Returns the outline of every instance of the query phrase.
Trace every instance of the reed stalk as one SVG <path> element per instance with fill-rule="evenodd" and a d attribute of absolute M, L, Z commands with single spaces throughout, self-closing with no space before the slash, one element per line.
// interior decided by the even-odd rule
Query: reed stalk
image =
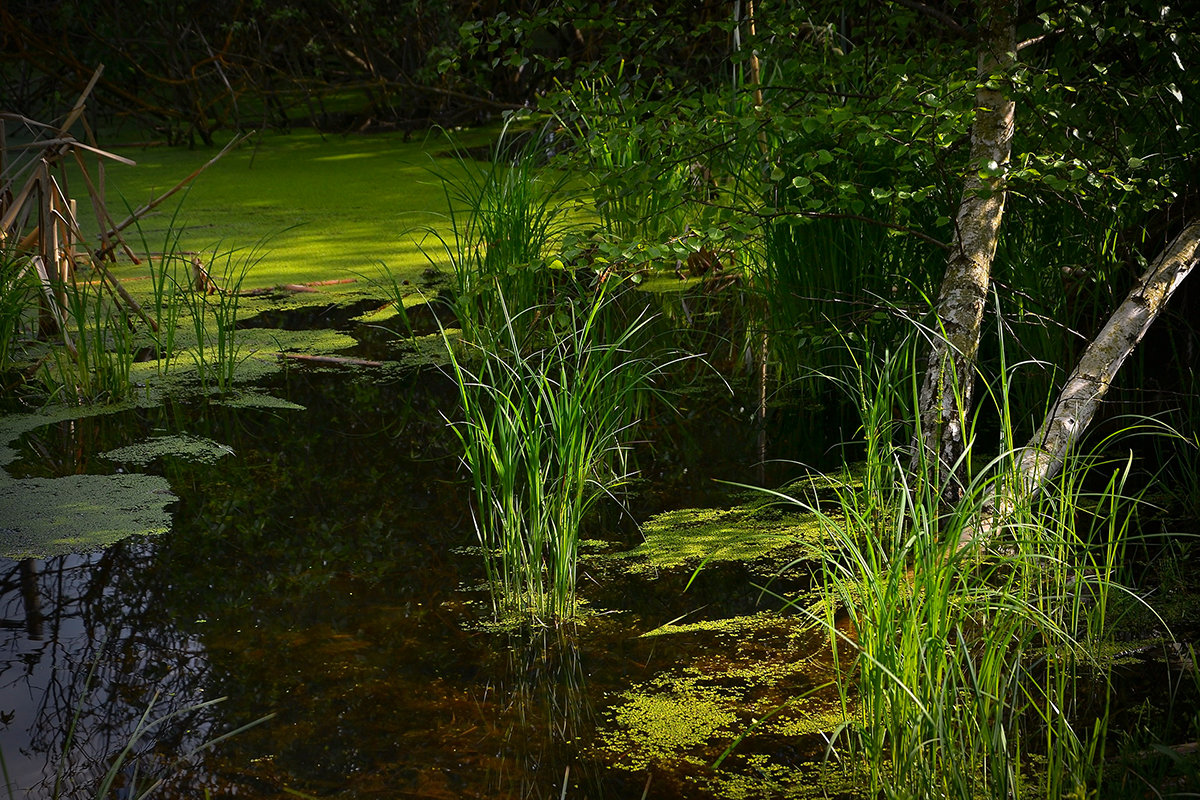
<path fill-rule="evenodd" d="M 613 494 L 627 479 L 626 450 L 642 395 L 663 367 L 638 352 L 637 343 L 649 320 L 642 315 L 614 333 L 606 333 L 603 318 L 611 299 L 602 291 L 586 305 L 557 308 L 560 324 L 546 342 L 531 349 L 523 337 L 530 318 L 547 311 L 537 307 L 512 311 L 498 282 L 494 294 L 505 325 L 485 342 L 463 342 L 458 349 L 448 343 L 452 373 L 460 391 L 464 418 L 454 426 L 472 482 L 477 528 L 496 613 L 499 617 L 526 616 L 549 623 L 573 617 L 576 611 L 576 574 L 580 528 L 600 500 Z"/>

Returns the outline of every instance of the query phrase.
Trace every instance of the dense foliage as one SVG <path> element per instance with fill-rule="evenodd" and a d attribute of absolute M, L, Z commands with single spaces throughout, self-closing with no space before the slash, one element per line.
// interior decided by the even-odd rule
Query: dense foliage
<path fill-rule="evenodd" d="M 51 4 L 17 1 L 1 8 L 0 86 L 7 107 L 36 118 L 56 114 L 104 63 L 94 110 L 100 123 L 130 120 L 176 141 L 209 141 L 221 130 L 310 124 L 339 131 L 470 123 L 501 116 L 541 120 L 544 153 L 583 178 L 599 222 L 594 232 L 567 237 L 560 263 L 737 275 L 761 301 L 753 315 L 771 338 L 772 362 L 786 381 L 823 365 L 811 356 L 846 336 L 889 336 L 898 317 L 923 318 L 939 285 L 966 173 L 1005 173 L 1009 198 L 993 278 L 1002 292 L 1002 315 L 1025 356 L 1060 369 L 1068 367 L 1142 269 L 1196 211 L 1197 123 L 1192 66 L 1200 55 L 1188 18 L 1179 8 L 1145 0 L 1091 5 L 1057 0 L 1017 4 L 1017 67 L 1002 74 L 978 76 L 975 2 L 654 2 L 639 4 L 500 2 L 432 4 L 410 0 L 176 3 L 63 0 Z M 1011 163 L 970 163 L 970 132 L 979 81 L 1000 87 L 1017 102 Z M 1136 383 L 1190 392 L 1189 358 L 1200 342 L 1189 312 L 1196 293 L 1183 293 L 1166 340 L 1168 359 L 1149 362 Z M 1040 403 L 1055 379 L 1052 368 L 1029 386 L 1031 402 Z"/>

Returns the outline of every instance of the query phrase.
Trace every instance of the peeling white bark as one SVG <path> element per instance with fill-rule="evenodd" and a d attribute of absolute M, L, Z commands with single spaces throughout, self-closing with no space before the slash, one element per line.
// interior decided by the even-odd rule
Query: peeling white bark
<path fill-rule="evenodd" d="M 1144 336 L 1175 290 L 1191 271 L 1200 257 L 1200 220 L 1193 220 L 1173 241 L 1153 263 L 1082 355 L 1075 369 L 1067 379 L 1057 401 L 1053 406 L 1037 432 L 1023 449 L 1018 462 L 1025 492 L 1037 492 L 1061 467 L 1067 454 L 1089 425 L 1122 364 Z"/>
<path fill-rule="evenodd" d="M 985 0 L 978 5 L 981 37 L 978 64 L 979 87 L 976 93 L 976 113 L 972 128 L 971 154 L 956 223 L 956 233 L 937 302 L 937 318 L 926 375 L 919 398 L 921 434 L 916 457 L 923 451 L 932 464 L 938 464 L 937 479 L 947 500 L 957 499 L 955 474 L 966 445 L 962 420 L 970 414 L 976 358 L 994 256 L 1005 203 L 1007 173 L 1014 127 L 1015 103 L 989 78 L 1012 71 L 1015 60 L 1014 0 Z"/>
<path fill-rule="evenodd" d="M 995 535 L 1018 501 L 1042 490 L 1062 466 L 1068 454 L 1089 425 L 1121 366 L 1163 309 L 1175 290 L 1200 260 L 1200 220 L 1194 220 L 1180 233 L 1140 279 L 1085 351 L 1039 429 L 1017 456 L 1017 485 L 997 488 L 996 494 L 971 525 L 964 527 L 959 540 L 960 548 Z"/>

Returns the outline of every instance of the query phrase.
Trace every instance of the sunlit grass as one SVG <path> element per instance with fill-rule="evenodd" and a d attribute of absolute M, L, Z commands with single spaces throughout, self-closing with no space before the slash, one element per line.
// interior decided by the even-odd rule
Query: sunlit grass
<path fill-rule="evenodd" d="M 1003 421 L 997 455 L 988 463 L 978 463 L 964 498 L 952 507 L 944 506 L 933 466 L 917 458 L 915 469 L 901 442 L 912 441 L 906 422 L 893 416 L 900 395 L 915 393 L 919 375 L 911 347 L 895 352 L 860 353 L 846 373 L 828 377 L 845 388 L 859 408 L 868 461 L 862 483 L 837 489 L 835 504 L 804 504 L 824 522 L 825 547 L 815 572 L 825 598 L 809 615 L 831 634 L 835 678 L 847 724 L 835 733 L 830 747 L 843 758 L 861 759 L 870 772 L 869 796 L 896 798 L 994 798 L 1091 796 L 1102 785 L 1108 741 L 1106 672 L 1091 656 L 1110 635 L 1107 614 L 1112 596 L 1129 592 L 1116 581 L 1141 495 L 1127 485 L 1131 463 L 1077 453 L 1053 483 L 1035 496 L 1013 496 L 1018 449 L 1008 417 L 1008 373 L 986 400 Z"/>
<path fill-rule="evenodd" d="M 506 322 L 484 342 L 462 342 L 463 353 L 448 343 L 465 418 L 454 426 L 472 482 L 476 504 L 476 523 L 497 614 L 530 616 L 548 623 L 572 617 L 576 611 L 576 576 L 580 528 L 597 503 L 627 480 L 626 451 L 641 403 L 639 398 L 661 366 L 636 349 L 648 318 L 642 317 L 612 333 L 603 319 L 610 301 L 602 292 L 589 303 L 555 309 L 529 308 L 510 313 L 498 288 L 498 304 Z M 551 326 L 550 336 L 531 348 L 522 339 L 530 324 L 523 318 L 547 312 L 558 315 L 561 322 Z"/>

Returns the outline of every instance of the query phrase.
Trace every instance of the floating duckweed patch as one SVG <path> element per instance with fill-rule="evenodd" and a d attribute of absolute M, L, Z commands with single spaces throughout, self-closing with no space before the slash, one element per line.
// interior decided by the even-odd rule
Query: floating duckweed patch
<path fill-rule="evenodd" d="M 112 461 L 143 466 L 157 459 L 165 457 L 175 457 L 199 463 L 214 464 L 221 458 L 235 454 L 231 448 L 207 438 L 182 434 L 176 435 L 152 437 L 136 444 L 114 449 L 101 454 L 102 457 Z"/>
<path fill-rule="evenodd" d="M 708 746 L 723 740 L 725 745 L 754 724 L 756 733 L 790 738 L 828 732 L 845 720 L 837 706 L 815 698 L 796 700 L 799 689 L 815 669 L 810 659 L 795 656 L 790 646 L 783 652 L 774 649 L 760 661 L 754 654 L 740 654 L 739 660 L 731 662 L 727 653 L 716 658 L 700 659 L 673 676 L 665 674 L 621 694 L 622 702 L 609 711 L 615 729 L 602 733 L 607 753 L 618 756 L 618 766 L 637 770 L 653 762 L 675 761 L 698 764 L 717 755 L 708 751 Z"/>
<path fill-rule="evenodd" d="M 392 332 L 400 332 L 405 328 L 405 324 L 396 311 L 393 302 L 387 302 L 376 309 L 364 313 L 352 318 L 353 322 L 376 326 Z M 410 307 L 409 299 L 413 300 L 414 306 L 423 301 L 420 297 L 414 294 L 405 297 L 404 304 L 406 308 Z"/>
<path fill-rule="evenodd" d="M 290 361 L 280 354 L 321 355 L 351 348 L 357 345 L 357 341 L 349 335 L 328 329 L 303 330 L 297 331 L 277 329 L 246 328 L 236 331 L 236 366 L 233 379 L 241 385 L 254 383 L 281 371 Z M 194 394 L 200 390 L 200 374 L 194 333 L 181 329 L 176 351 L 170 362 L 150 361 L 132 364 L 129 378 L 139 389 L 139 400 L 150 404 L 161 402 L 164 397 Z M 203 351 L 209 384 L 215 382 L 217 373 L 223 370 L 212 347 Z"/>
<path fill-rule="evenodd" d="M 850 796 L 862 796 L 866 775 L 855 776 L 848 767 L 837 764 L 787 764 L 776 761 L 770 755 L 758 753 L 744 757 L 745 772 L 734 772 L 723 769 L 714 774 L 709 785 L 713 794 L 726 800 L 756 800 L 766 797 L 794 800 Z"/>
<path fill-rule="evenodd" d="M 81 553 L 103 548 L 130 536 L 162 534 L 170 530 L 171 516 L 166 507 L 177 499 L 164 478 L 141 474 L 118 474 L 114 475 L 72 475 L 58 478 L 0 479 L 0 509 L 4 510 L 4 526 L 0 528 L 0 555 L 9 558 L 47 558 L 70 553 Z"/>
<path fill-rule="evenodd" d="M 706 561 L 751 561 L 768 556 L 779 556 L 783 550 L 790 557 L 815 557 L 823 528 L 816 515 L 786 513 L 775 507 L 740 507 L 729 509 L 685 509 L 669 511 L 651 518 L 643 526 L 644 543 L 615 557 L 637 559 L 630 569 L 635 573 L 693 565 Z"/>
<path fill-rule="evenodd" d="M 660 677 L 643 687 L 636 687 L 622 694 L 623 701 L 609 712 L 614 727 L 605 738 L 602 750 L 615 759 L 617 767 L 639 772 L 656 763 L 689 763 L 699 765 L 709 764 L 720 751 L 709 752 L 736 737 L 737 714 L 732 709 L 731 697 L 723 690 L 701 685 L 696 677 L 685 676 L 680 678 Z"/>
<path fill-rule="evenodd" d="M 796 738 L 818 734 L 828 734 L 847 722 L 846 716 L 835 703 L 811 699 L 803 699 L 788 704 L 787 708 L 764 723 L 764 730 L 781 737 Z"/>
<path fill-rule="evenodd" d="M 807 797 L 815 787 L 809 780 L 791 781 L 784 772 L 763 771 L 762 764 L 777 764 L 779 760 L 755 755 L 765 749 L 787 751 L 792 766 L 818 764 L 824 757 L 827 737 L 846 721 L 840 703 L 820 686 L 829 637 L 815 633 L 802 617 L 765 612 L 721 620 L 662 626 L 646 635 L 712 637 L 708 655 L 698 655 L 674 675 L 662 675 L 622 693 L 599 732 L 599 752 L 617 768 L 638 771 L 654 766 L 679 774 L 696 789 L 722 797 Z M 745 736 L 717 771 L 709 769 L 736 737 Z"/>
<path fill-rule="evenodd" d="M 348 279 L 374 270 L 384 261 L 399 277 L 416 280 L 429 264 L 415 237 L 404 235 L 404 230 L 420 231 L 441 223 L 447 207 L 440 180 L 431 173 L 426 141 L 405 142 L 402 132 L 335 137 L 298 129 L 284 134 L 261 132 L 254 140 L 226 154 L 193 183 L 176 221 L 181 251 L 211 251 L 215 242 L 253 243 L 265 237 L 264 255 L 245 280 L 245 289 L 333 279 Z M 158 147 L 125 152 L 138 166 L 111 165 L 109 173 L 109 208 L 124 207 L 117 190 L 135 206 L 167 189 L 213 156 L 212 150 Z M 150 243 L 163 241 L 165 223 L 151 217 L 141 224 Z M 458 170 L 454 160 L 438 160 L 439 168 Z"/>
<path fill-rule="evenodd" d="M 407 327 L 404 321 L 397 312 L 394 300 L 379 300 L 378 307 L 367 311 L 353 318 L 352 321 L 381 327 L 389 330 L 400 331 Z M 414 286 L 402 298 L 403 306 L 406 314 L 411 311 L 415 314 L 432 304 L 437 293 L 435 289 L 428 288 L 426 283 L 426 289 Z M 377 293 L 384 293 L 388 291 L 386 287 L 377 288 Z"/>
<path fill-rule="evenodd" d="M 814 472 L 792 481 L 780 492 L 788 496 L 800 498 L 815 493 L 822 495 L 828 493 L 862 488 L 866 464 L 861 462 L 846 465 L 839 471 L 827 473 Z"/>
<path fill-rule="evenodd" d="M 303 411 L 306 407 L 291 401 L 260 392 L 242 392 L 234 396 L 220 399 L 217 404 L 233 408 L 294 410 Z"/>
<path fill-rule="evenodd" d="M 395 343 L 394 359 L 403 369 L 413 369 L 449 366 L 447 347 L 456 345 L 461 333 L 458 329 L 447 329 L 444 336 L 440 333 L 401 339 Z"/>
<path fill-rule="evenodd" d="M 292 330 L 259 328 L 247 328 L 238 331 L 237 338 L 240 346 L 251 352 L 267 353 L 287 352 L 311 354 L 327 353 L 351 348 L 357 345 L 357 341 L 350 335 L 329 329 Z"/>
<path fill-rule="evenodd" d="M 744 635 L 748 632 L 761 630 L 778 632 L 784 620 L 770 611 L 757 614 L 679 624 L 669 623 L 642 634 L 642 638 L 691 633 L 702 631 L 739 636 Z"/>

